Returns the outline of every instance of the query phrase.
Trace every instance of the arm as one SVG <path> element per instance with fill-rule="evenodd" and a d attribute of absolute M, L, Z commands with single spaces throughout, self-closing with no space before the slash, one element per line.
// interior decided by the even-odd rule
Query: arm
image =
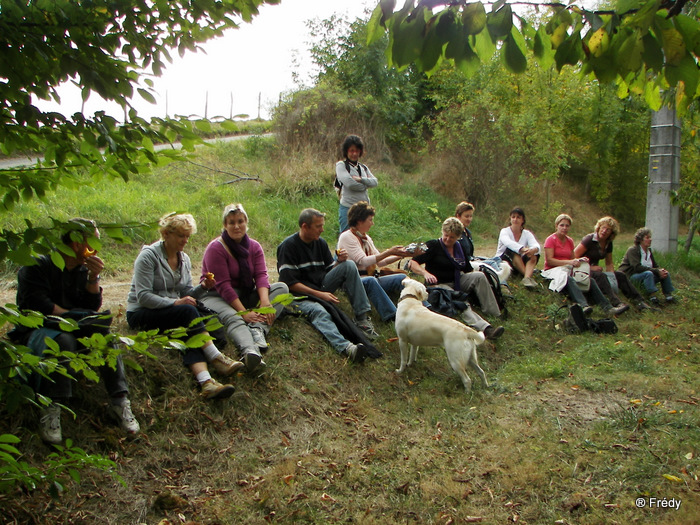
<path fill-rule="evenodd" d="M 332 293 L 314 289 L 306 285 L 301 282 L 297 282 L 289 287 L 289 290 L 294 293 L 300 295 L 313 296 L 329 302 L 337 304 L 341 301 Z"/>
<path fill-rule="evenodd" d="M 434 275 L 429 272 L 414 259 L 409 260 L 409 269 L 413 272 L 424 277 L 425 282 L 429 284 L 437 284 L 437 279 Z"/>
<path fill-rule="evenodd" d="M 215 288 L 218 294 L 229 304 L 233 306 L 234 301 L 238 299 L 238 295 L 235 290 L 232 283 L 232 279 L 238 277 L 237 272 L 234 272 L 233 261 L 229 264 L 231 258 L 225 249 L 218 240 L 213 240 L 207 247 L 204 254 L 202 267 L 204 273 L 209 272 L 213 273 L 216 281 Z M 244 309 L 241 304 L 241 310 Z"/>
<path fill-rule="evenodd" d="M 612 252 L 608 252 L 605 257 L 605 271 L 609 272 L 613 272 L 614 270 L 613 257 Z M 596 269 L 600 267 L 593 267 L 592 265 L 591 270 L 598 270 Z M 601 270 L 602 272 L 602 267 Z"/>
<path fill-rule="evenodd" d="M 162 291 L 159 286 L 156 290 L 156 272 L 159 264 L 154 254 L 149 249 L 144 249 L 139 254 L 134 264 L 134 269 L 133 284 L 138 304 L 144 308 L 155 309 L 163 308 L 175 305 L 175 298 L 161 296 L 158 292 Z M 160 285 L 165 286 L 165 283 L 159 282 Z"/>
<path fill-rule="evenodd" d="M 520 253 L 524 246 L 514 240 L 513 236 L 512 231 L 509 226 L 505 228 L 501 229 L 499 236 L 498 242 L 502 245 L 516 253 Z"/>
<path fill-rule="evenodd" d="M 366 255 L 361 245 L 361 241 L 350 230 L 346 230 L 339 237 L 337 246 L 339 250 L 343 249 L 347 253 L 348 259 L 354 261 L 357 265 L 358 269 L 363 270 L 377 263 L 377 255 Z"/>

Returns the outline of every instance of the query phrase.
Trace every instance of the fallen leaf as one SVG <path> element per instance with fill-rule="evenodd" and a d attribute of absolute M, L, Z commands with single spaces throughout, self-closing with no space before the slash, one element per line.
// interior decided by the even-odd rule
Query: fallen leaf
<path fill-rule="evenodd" d="M 329 495 L 325 493 L 324 492 L 321 496 L 321 500 L 325 501 L 336 502 L 336 500 L 332 497 Z"/>
<path fill-rule="evenodd" d="M 678 412 L 675 410 L 669 410 L 668 413 L 671 414 L 675 414 Z"/>
<path fill-rule="evenodd" d="M 689 452 L 689 453 L 685 455 L 685 458 L 689 460 L 691 460 L 694 456 L 692 452 Z"/>
<path fill-rule="evenodd" d="M 669 480 L 677 483 L 681 483 L 683 480 L 680 478 L 676 476 L 668 474 L 663 474 L 663 477 Z"/>
<path fill-rule="evenodd" d="M 286 484 L 290 485 L 294 478 L 294 475 L 290 474 L 283 477 L 282 479 Z"/>
<path fill-rule="evenodd" d="M 393 338 L 389 338 L 385 341 L 388 342 L 394 342 L 398 341 L 399 338 L 397 337 L 391 337 Z"/>
<path fill-rule="evenodd" d="M 577 385 L 572 385 L 571 388 L 572 390 L 577 391 L 578 391 L 580 387 Z"/>
<path fill-rule="evenodd" d="M 632 404 L 641 404 L 642 402 L 642 400 L 640 399 L 633 399 L 629 401 L 631 405 Z"/>

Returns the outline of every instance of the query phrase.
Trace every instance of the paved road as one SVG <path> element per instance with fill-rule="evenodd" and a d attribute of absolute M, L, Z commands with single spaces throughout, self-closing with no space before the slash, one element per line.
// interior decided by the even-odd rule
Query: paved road
<path fill-rule="evenodd" d="M 4 170 L 22 167 L 32 166 L 43 159 L 44 157 L 32 156 L 30 157 L 21 157 L 0 159 L 0 170 Z M 230 135 L 232 136 L 218 137 L 210 139 L 205 139 L 206 143 L 226 142 L 245 139 L 256 135 Z M 157 151 L 173 147 L 177 149 L 181 147 L 181 143 L 174 143 L 172 144 L 165 144 L 157 145 L 153 148 Z M 265 134 L 261 136 L 269 136 L 272 134 Z"/>

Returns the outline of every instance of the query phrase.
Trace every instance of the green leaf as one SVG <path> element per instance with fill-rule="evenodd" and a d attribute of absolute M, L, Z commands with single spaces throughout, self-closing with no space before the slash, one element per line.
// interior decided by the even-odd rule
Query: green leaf
<path fill-rule="evenodd" d="M 642 39 L 643 48 L 642 59 L 647 67 L 647 68 L 652 69 L 657 73 L 661 71 L 663 67 L 664 59 L 663 51 L 661 46 L 657 39 L 650 33 L 646 33 Z"/>
<path fill-rule="evenodd" d="M 486 27 L 487 21 L 487 15 L 483 3 L 479 1 L 474 3 L 469 3 L 463 8 L 462 15 L 462 24 L 466 35 L 474 35 L 479 33 Z"/>
<path fill-rule="evenodd" d="M 566 65 L 576 65 L 582 54 L 581 38 L 579 33 L 575 33 L 564 40 L 556 50 L 554 58 L 559 72 Z"/>
<path fill-rule="evenodd" d="M 137 91 L 141 96 L 143 99 L 152 104 L 157 104 L 157 102 L 155 98 L 152 93 L 151 93 L 147 90 L 142 88 L 138 88 Z"/>
<path fill-rule="evenodd" d="M 482 31 L 481 33 L 470 37 L 470 42 L 479 59 L 483 63 L 488 63 L 488 62 L 496 51 L 496 47 L 492 40 L 488 31 Z"/>
<path fill-rule="evenodd" d="M 647 104 L 653 111 L 657 111 L 661 108 L 662 104 L 661 92 L 659 87 L 656 83 L 652 82 L 647 82 L 645 88 L 644 94 L 644 98 Z"/>
<path fill-rule="evenodd" d="M 211 123 L 207 120 L 203 120 L 199 119 L 201 120 L 196 120 L 195 123 L 196 128 L 203 132 L 208 133 L 212 131 Z"/>
<path fill-rule="evenodd" d="M 510 35 L 513 24 L 513 15 L 511 6 L 508 4 L 504 4 L 498 11 L 489 13 L 487 15 L 487 28 L 493 39 L 503 40 L 505 38 Z"/>
<path fill-rule="evenodd" d="M 503 54 L 505 64 L 508 69 L 509 70 L 514 73 L 521 73 L 525 71 L 527 67 L 527 61 L 523 52 L 516 42 L 514 37 L 511 33 L 505 40 Z M 516 31 L 516 30 L 513 26 L 513 30 Z"/>
<path fill-rule="evenodd" d="M 3 434 L 1 435 L 0 436 L 0 443 L 20 443 L 21 439 L 14 435 L 10 434 Z"/>
<path fill-rule="evenodd" d="M 549 69 L 554 63 L 554 57 L 555 53 L 552 47 L 550 36 L 547 33 L 545 28 L 542 24 L 538 29 L 535 35 L 533 46 L 533 52 L 536 59 L 542 69 Z"/>
<path fill-rule="evenodd" d="M 392 55 L 394 64 L 400 68 L 404 67 L 417 60 L 421 51 L 423 42 L 423 32 L 425 29 L 425 20 L 424 15 L 420 12 L 416 11 L 416 16 L 410 21 L 408 21 L 395 28 L 394 39 L 392 49 Z"/>
<path fill-rule="evenodd" d="M 197 334 L 189 338 L 185 343 L 187 348 L 199 348 L 203 346 L 213 339 L 211 337 L 208 333 L 204 332 L 203 333 Z"/>
<path fill-rule="evenodd" d="M 673 20 L 675 27 L 683 37 L 686 47 L 697 56 L 700 56 L 700 21 L 683 14 L 678 14 Z"/>
<path fill-rule="evenodd" d="M 58 252 L 56 251 L 52 251 L 50 255 L 51 260 L 54 265 L 61 270 L 63 270 L 65 266 L 65 260 L 62 255 Z"/>

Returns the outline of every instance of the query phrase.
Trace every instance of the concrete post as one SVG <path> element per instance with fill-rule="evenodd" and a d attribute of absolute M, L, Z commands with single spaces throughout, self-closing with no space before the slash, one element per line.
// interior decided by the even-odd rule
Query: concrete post
<path fill-rule="evenodd" d="M 650 147 L 646 212 L 646 226 L 653 231 L 653 249 L 658 252 L 673 252 L 677 251 L 678 235 L 679 211 L 677 206 L 671 204 L 670 195 L 671 191 L 678 190 L 680 183 L 680 162 L 681 124 L 674 109 L 663 107 L 658 111 L 652 113 Z"/>

